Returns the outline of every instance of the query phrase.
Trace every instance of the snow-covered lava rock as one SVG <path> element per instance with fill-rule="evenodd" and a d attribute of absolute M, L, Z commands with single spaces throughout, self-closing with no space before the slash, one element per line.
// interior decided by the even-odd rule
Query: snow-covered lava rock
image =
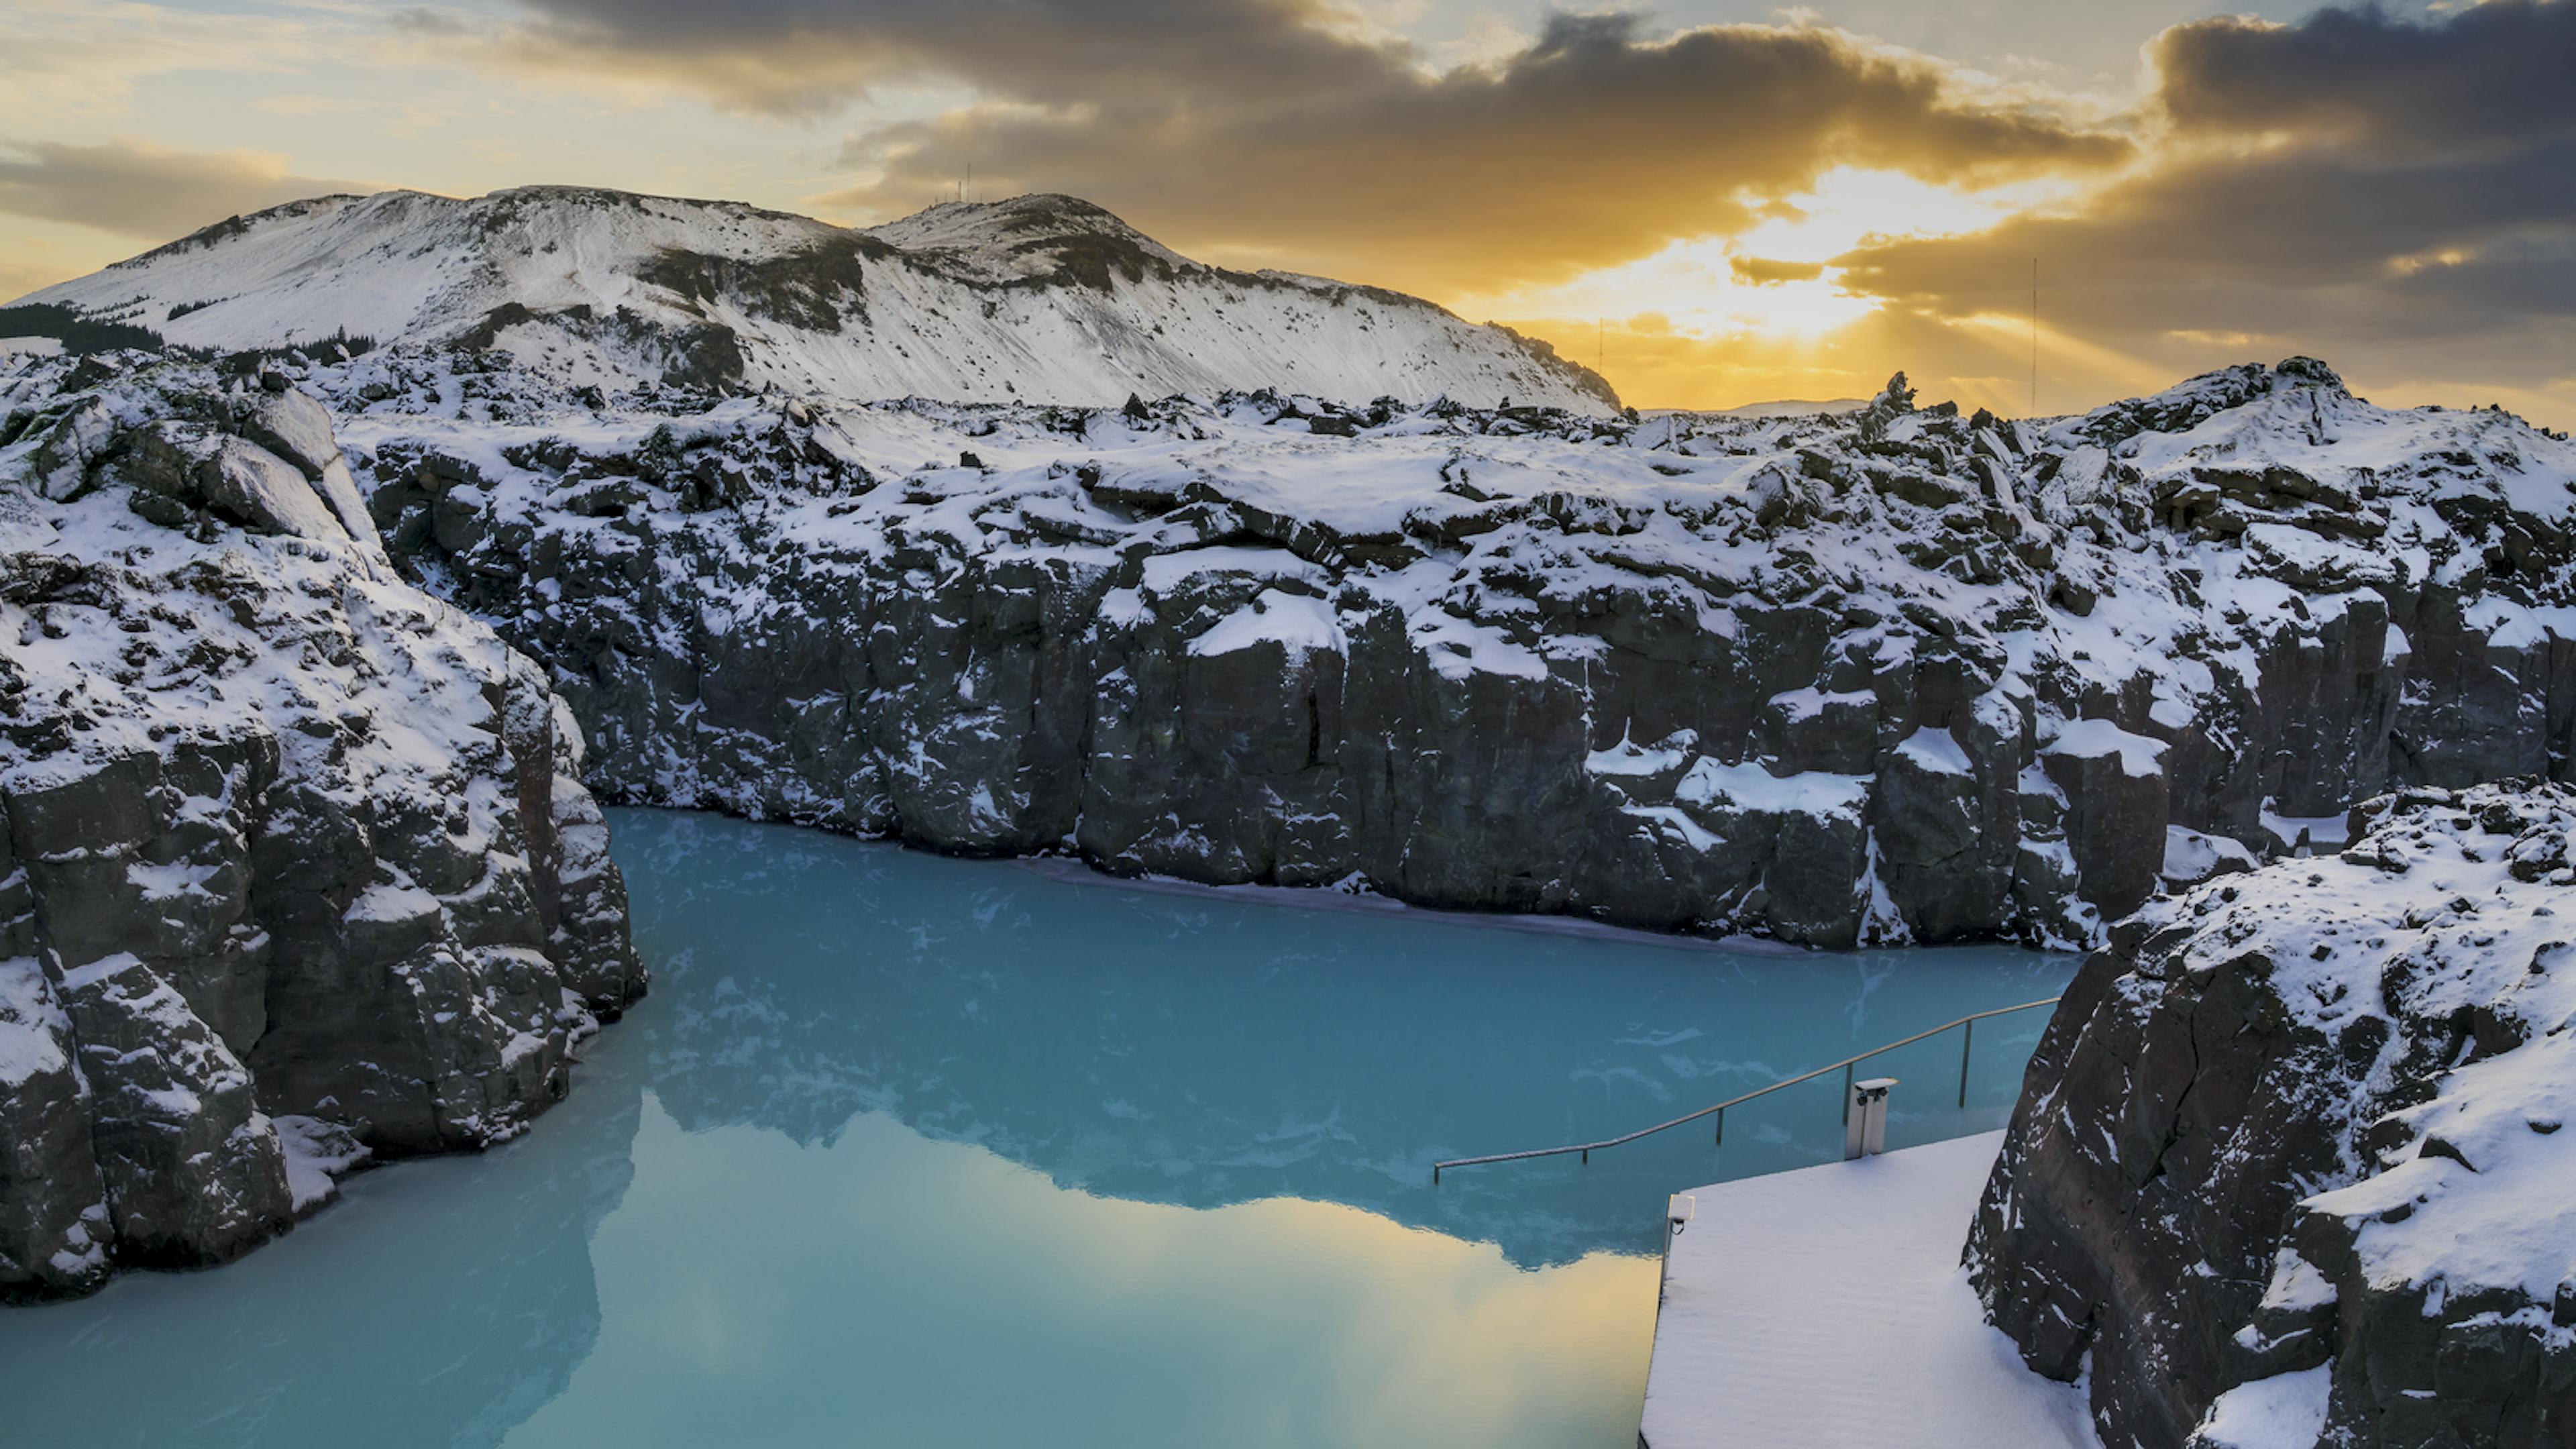
<path fill-rule="evenodd" d="M 619 800 L 717 808 L 977 852 L 1074 851 L 1116 872 L 1370 889 L 1410 901 L 1836 944 L 2006 936 L 2078 945 L 2161 889 L 2313 840 L 2339 844 L 2347 806 L 2396 785 L 2567 773 L 2576 699 L 2570 568 L 2576 447 L 2498 412 L 2386 411 L 2352 397 L 2320 363 L 2236 368 L 2084 416 L 2024 424 L 1915 405 L 1901 385 L 1849 417 L 1638 420 L 1243 393 L 1092 410 L 729 399 L 677 415 L 579 404 L 500 358 L 481 371 L 395 350 L 316 370 L 397 561 L 545 665 L 592 741 L 591 784 Z"/>
<path fill-rule="evenodd" d="M 2310 359 L 2230 369 L 2079 417 L 2017 422 L 1917 404 L 1901 379 L 1858 413 L 1782 418 L 1620 417 L 1255 391 L 1087 408 L 820 400 L 627 378 L 585 383 L 475 338 L 269 358 L 275 392 L 228 363 L 136 353 L 17 359 L 0 381 L 6 584 L 10 936 L 0 1251 L 47 1292 L 91 1282 L 103 1260 L 200 1261 L 275 1229 L 288 1163 L 489 1141 L 560 1089 L 565 1043 L 640 987 L 582 774 L 604 797 L 792 820 L 974 853 L 1071 852 L 1115 872 L 1372 890 L 1409 901 L 1838 944 L 2000 937 L 2079 945 L 2157 894 L 2306 845 L 2340 848 L 2349 805 L 2394 787 L 2568 775 L 2576 717 L 2576 448 L 2503 413 L 2375 408 Z"/>
<path fill-rule="evenodd" d="M 2576 789 L 2548 784 L 2405 790 L 2362 806 L 2363 833 L 2349 848 L 2210 882 L 2130 917 L 2078 975 L 2036 1055 L 1967 1250 L 1987 1307 L 2038 1369 L 2068 1379 L 2086 1368 L 2105 1444 L 2243 1449 L 2560 1445 L 2576 1436 L 2576 1138 L 2561 1132 L 2576 1111 Z"/>
<path fill-rule="evenodd" d="M 277 1233 L 332 1193 L 332 1176 L 365 1158 L 478 1147 L 509 1136 L 567 1090 L 571 1045 L 643 992 L 603 821 L 579 779 L 580 733 L 539 669 L 484 626 L 403 581 L 388 563 L 322 407 L 308 396 L 182 367 L 138 374 L 93 361 L 29 409 L 25 375 L 0 384 L 0 823 L 0 1301 L 89 1292 L 116 1268 L 221 1262 Z"/>

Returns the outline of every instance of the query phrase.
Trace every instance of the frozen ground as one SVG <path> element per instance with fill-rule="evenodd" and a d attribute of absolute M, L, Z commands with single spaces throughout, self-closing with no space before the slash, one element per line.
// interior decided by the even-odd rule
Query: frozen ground
<path fill-rule="evenodd" d="M 1674 1241 L 1643 1411 L 1640 1444 L 1659 1449 L 1724 1446 L 1728 1449 L 1952 1449 L 2094 1449 L 2081 1388 L 2052 1382 L 2027 1371 L 2009 1340 L 1986 1324 L 1959 1262 L 1959 1247 L 2002 1138 L 1990 1132 L 1881 1156 L 1697 1188 L 1694 1219 Z"/>

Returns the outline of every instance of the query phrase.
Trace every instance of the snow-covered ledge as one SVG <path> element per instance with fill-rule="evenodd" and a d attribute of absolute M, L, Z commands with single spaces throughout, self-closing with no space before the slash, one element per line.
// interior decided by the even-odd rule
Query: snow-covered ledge
<path fill-rule="evenodd" d="M 1648 1449 L 1691 1449 L 1695 1446 L 1897 1445 L 1921 1449 L 2054 1449 L 2096 1445 L 2081 1388 L 2048 1380 L 2026 1369 L 2010 1340 L 1987 1324 L 1960 1265 L 1960 1246 L 2003 1135 L 1989 1133 L 1863 1159 L 1693 1189 L 1694 1215 L 1673 1241 L 1639 1436 Z"/>

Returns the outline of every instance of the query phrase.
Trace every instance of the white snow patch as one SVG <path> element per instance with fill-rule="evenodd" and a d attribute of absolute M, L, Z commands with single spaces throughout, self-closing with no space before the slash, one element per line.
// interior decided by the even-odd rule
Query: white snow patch
<path fill-rule="evenodd" d="M 2043 753 L 2083 758 L 2118 756 L 2123 772 L 2133 778 L 2155 776 L 2163 771 L 2162 759 L 2167 747 L 2164 742 L 2125 731 L 2109 720 L 2091 719 L 2068 723 Z"/>
<path fill-rule="evenodd" d="M 1959 1264 L 1959 1248 L 2003 1136 L 1989 1133 L 1875 1157 L 1691 1189 L 1695 1215 L 1672 1244 L 1641 1422 L 1641 1440 L 1661 1449 L 1707 1446 L 1902 1445 L 1910 1449 L 2089 1449 L 2096 1444 L 2081 1388 L 2043 1379 L 2024 1366 L 2009 1339 L 1988 1324 Z"/>
<path fill-rule="evenodd" d="M 0 960 L 0 1088 L 12 1088 L 39 1074 L 64 1071 L 70 1063 L 64 1046 L 69 1040 L 69 1024 L 38 961 L 31 956 Z"/>
<path fill-rule="evenodd" d="M 2167 882 L 2195 884 L 2227 869 L 2253 870 L 2259 864 L 2253 852 L 2232 838 L 2204 833 L 2181 826 L 2168 826 L 2165 854 L 2160 873 Z"/>
<path fill-rule="evenodd" d="M 337 1180 L 373 1156 L 345 1127 L 307 1116 L 287 1115 L 271 1119 L 283 1155 L 293 1208 L 299 1216 L 329 1202 L 337 1193 Z"/>
<path fill-rule="evenodd" d="M 1927 772 L 1965 776 L 1972 774 L 1972 766 L 1965 752 L 1948 729 L 1927 726 L 1919 729 L 1896 747 L 1896 752 Z"/>
<path fill-rule="evenodd" d="M 2194 1435 L 2193 1449 L 2313 1449 L 2325 1427 L 2333 1366 L 2321 1365 L 2316 1368 L 2281 1374 L 2239 1385 L 2218 1397 Z"/>
<path fill-rule="evenodd" d="M 2293 817 L 2275 813 L 2272 800 L 2266 798 L 2260 812 L 2260 823 L 2282 851 L 2294 850 L 2304 837 L 2311 846 L 2321 848 L 2340 848 L 2350 840 L 2350 812 L 2324 816 Z"/>
<path fill-rule="evenodd" d="M 1856 817 L 1867 801 L 1871 778 L 1813 770 L 1778 777 L 1753 762 L 1730 766 L 1705 756 L 1692 765 L 1674 790 L 1677 803 L 1704 810 L 1737 809 L 1754 813 L 1779 814 L 1800 813 L 1821 817 L 1847 813 Z"/>
<path fill-rule="evenodd" d="M 1291 659 L 1301 659 L 1312 653 L 1344 654 L 1347 646 L 1333 604 L 1327 599 L 1266 589 L 1251 602 L 1189 642 L 1188 653 L 1203 657 L 1235 652 L 1265 642 L 1277 642 Z"/>

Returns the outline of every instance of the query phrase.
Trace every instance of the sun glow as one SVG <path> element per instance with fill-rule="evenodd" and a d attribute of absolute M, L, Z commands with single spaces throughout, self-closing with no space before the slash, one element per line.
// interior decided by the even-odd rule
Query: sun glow
<path fill-rule="evenodd" d="M 1703 339 L 1749 334 L 1776 340 L 1810 339 L 1861 319 L 1878 309 L 1876 300 L 1844 290 L 1831 260 L 1872 237 L 1953 235 L 1982 229 L 2015 212 L 2048 199 L 2054 183 L 2036 183 L 1968 193 L 1888 172 L 1844 168 L 1827 173 L 1812 192 L 1753 202 L 1764 219 L 1742 234 L 1680 240 L 1645 258 L 1594 271 L 1554 285 L 1462 300 L 1466 310 L 1498 316 L 1627 319 L 1653 315 L 1674 332 Z"/>
<path fill-rule="evenodd" d="M 2064 200 L 2070 185 L 2049 179 L 1978 191 L 1961 191 L 1890 172 L 1843 168 L 1826 173 L 1811 191 L 1774 198 L 1745 198 L 1760 220 L 1740 233 L 1678 240 L 1647 256 L 1553 284 L 1456 299 L 1463 314 L 1500 318 L 1549 339 L 1577 361 L 1601 365 L 1617 387 L 1648 405 L 1709 406 L 1788 396 L 1826 397 L 1878 384 L 1842 347 L 1861 324 L 1885 317 L 1880 300 L 1845 288 L 1833 259 L 1872 239 L 1949 236 L 1981 231 L 2023 210 Z"/>

